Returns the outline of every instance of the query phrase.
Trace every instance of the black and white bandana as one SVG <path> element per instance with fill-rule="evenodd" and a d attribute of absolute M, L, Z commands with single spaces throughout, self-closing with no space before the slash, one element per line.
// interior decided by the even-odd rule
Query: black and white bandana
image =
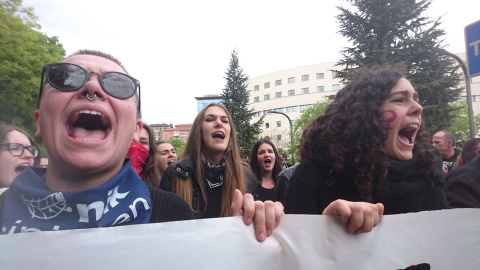
<path fill-rule="evenodd" d="M 220 187 L 223 183 L 224 176 L 225 172 L 226 161 L 225 160 L 225 156 L 223 157 L 220 165 L 217 165 L 213 164 L 206 159 L 202 152 L 201 156 L 203 167 L 204 178 L 207 182 L 210 188 L 215 188 Z"/>

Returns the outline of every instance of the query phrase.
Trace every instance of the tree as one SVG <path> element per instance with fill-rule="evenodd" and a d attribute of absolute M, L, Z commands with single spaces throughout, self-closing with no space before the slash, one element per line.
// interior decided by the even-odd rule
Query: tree
<path fill-rule="evenodd" d="M 288 150 L 288 154 L 291 155 L 293 154 L 296 158 L 298 155 L 298 147 L 303 131 L 308 124 L 314 119 L 324 114 L 327 106 L 331 103 L 332 99 L 325 99 L 314 104 L 310 107 L 304 110 L 301 114 L 299 118 L 295 120 L 293 128 L 293 143 L 294 147 L 289 149 Z"/>
<path fill-rule="evenodd" d="M 454 107 L 454 110 L 457 111 L 451 127 L 447 130 L 454 134 L 456 138 L 456 147 L 460 149 L 463 148 L 463 144 L 470 139 L 470 133 L 468 113 L 467 101 L 460 101 L 451 104 L 450 106 Z M 476 128 L 475 132 L 475 136 L 480 136 L 480 115 L 476 115 L 473 119 L 474 119 L 474 125 Z"/>
<path fill-rule="evenodd" d="M 35 131 L 35 127 L 33 113 L 36 108 L 40 84 L 40 76 L 43 65 L 61 60 L 65 55 L 65 51 L 62 44 L 60 44 L 57 37 L 50 37 L 38 31 L 41 27 L 37 23 L 37 17 L 34 15 L 33 8 L 22 7 L 22 0 L 1 0 L 0 5 L 0 101 L 0 122 L 21 127 L 28 131 L 32 135 Z"/>
<path fill-rule="evenodd" d="M 236 50 L 234 49 L 231 54 L 228 71 L 225 73 L 227 82 L 221 94 L 223 104 L 231 115 L 235 126 L 239 149 L 240 153 L 242 157 L 249 155 L 251 148 L 257 140 L 260 132 L 260 128 L 263 122 L 263 117 L 255 123 L 251 124 L 250 121 L 254 115 L 253 108 L 248 110 L 249 93 L 247 90 L 247 83 L 248 77 L 243 74 L 243 70 L 240 66 Z"/>
<path fill-rule="evenodd" d="M 352 47 L 345 48 L 342 52 L 342 59 L 337 63 L 345 69 L 337 72 L 344 82 L 348 81 L 346 74 L 358 68 L 400 63 L 405 65 L 407 69 L 406 77 L 412 84 L 420 96 L 420 102 L 424 109 L 422 116 L 430 133 L 445 129 L 451 125 L 457 109 L 447 105 L 457 99 L 462 89 L 458 87 L 460 78 L 457 72 L 458 66 L 454 61 L 443 53 L 442 36 L 446 35 L 444 30 L 440 28 L 441 18 L 435 21 L 421 15 L 431 5 L 431 0 L 344 0 L 354 6 L 354 12 L 345 7 L 338 7 L 341 13 L 337 17 L 340 23 L 340 33 L 346 37 L 352 43 Z"/>

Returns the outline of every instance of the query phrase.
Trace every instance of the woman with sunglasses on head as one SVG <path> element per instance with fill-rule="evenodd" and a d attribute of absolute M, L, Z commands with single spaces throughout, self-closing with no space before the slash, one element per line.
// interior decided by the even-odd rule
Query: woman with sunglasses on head
<path fill-rule="evenodd" d="M 21 173 L 27 166 L 32 166 L 38 162 L 39 156 L 39 151 L 37 145 L 29 134 L 20 128 L 9 125 L 0 125 L 0 188 L 8 188 L 11 184 L 17 175 Z"/>
<path fill-rule="evenodd" d="M 338 92 L 333 102 L 327 108 L 325 114 L 312 121 L 303 132 L 300 148 L 302 162 L 298 165 L 289 182 L 285 200 L 286 213 L 307 214 L 321 214 L 332 201 L 339 199 L 377 203 L 383 203 L 386 214 L 394 214 L 442 209 L 448 206 L 445 197 L 441 158 L 438 151 L 428 144 L 429 138 L 422 126 L 421 114 L 423 109 L 419 102 L 419 96 L 408 80 L 404 77 L 405 71 L 402 67 L 384 67 L 359 72 L 350 77 L 350 83 Z"/>
<path fill-rule="evenodd" d="M 274 201 L 274 190 L 276 182 L 276 178 L 282 169 L 282 160 L 272 142 L 268 140 L 262 139 L 255 143 L 251 151 L 250 158 L 250 167 L 252 170 L 256 177 L 256 195 L 259 200 L 263 201 L 270 200 Z"/>

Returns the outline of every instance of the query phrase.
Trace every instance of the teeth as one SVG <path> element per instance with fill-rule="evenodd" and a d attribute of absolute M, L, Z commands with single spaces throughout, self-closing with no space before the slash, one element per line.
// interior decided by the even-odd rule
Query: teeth
<path fill-rule="evenodd" d="M 81 110 L 75 114 L 77 114 L 77 115 L 81 113 L 82 114 L 88 114 L 97 115 L 101 115 L 103 117 L 105 116 L 103 115 L 99 112 L 90 110 Z"/>
<path fill-rule="evenodd" d="M 406 127 L 408 127 L 418 129 L 419 128 L 418 124 L 411 124 Z"/>
<path fill-rule="evenodd" d="M 74 138 L 78 140 L 91 141 L 98 141 L 101 139 L 97 139 L 85 138 Z"/>

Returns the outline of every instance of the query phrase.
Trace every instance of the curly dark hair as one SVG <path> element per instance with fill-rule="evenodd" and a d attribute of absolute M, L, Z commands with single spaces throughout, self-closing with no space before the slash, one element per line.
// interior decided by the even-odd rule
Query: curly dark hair
<path fill-rule="evenodd" d="M 326 184 L 332 185 L 336 181 L 334 177 L 335 173 L 351 171 L 355 172 L 354 182 L 360 192 L 361 199 L 368 202 L 373 202 L 374 189 L 381 191 L 386 190 L 389 164 L 387 153 L 384 149 L 387 137 L 380 108 L 383 102 L 389 95 L 391 90 L 401 78 L 405 77 L 406 70 L 404 66 L 386 66 L 370 69 L 360 69 L 354 73 L 348 75 L 348 84 L 338 92 L 334 100 L 326 109 L 325 114 L 311 121 L 303 132 L 300 147 L 301 160 L 304 160 L 318 152 L 325 153 L 330 156 L 332 168 Z M 415 141 L 428 142 L 428 136 L 422 126 Z M 433 162 L 433 152 L 420 159 Z"/>
<path fill-rule="evenodd" d="M 274 167 L 272 172 L 272 176 L 275 183 L 276 182 L 276 178 L 282 169 L 282 164 L 280 156 L 276 148 L 271 141 L 264 139 L 259 139 L 252 148 L 250 156 L 250 166 L 253 173 L 254 173 L 256 177 L 257 182 L 256 180 L 257 185 L 261 185 L 262 180 L 262 176 L 260 168 L 258 162 L 257 155 L 259 147 L 264 144 L 269 144 L 273 149 L 275 156 L 275 160 Z"/>

